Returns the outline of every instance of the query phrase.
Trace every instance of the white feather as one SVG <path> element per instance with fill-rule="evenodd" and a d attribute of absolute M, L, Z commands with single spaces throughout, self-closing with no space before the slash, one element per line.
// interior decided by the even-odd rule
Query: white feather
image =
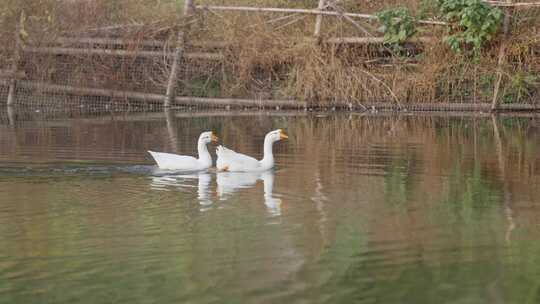
<path fill-rule="evenodd" d="M 217 158 L 216 166 L 219 171 L 242 172 L 253 172 L 264 171 L 270 169 L 274 166 L 274 160 L 272 150 L 273 143 L 283 138 L 287 138 L 285 134 L 280 130 L 277 130 L 270 132 L 265 136 L 264 147 L 264 158 L 260 161 L 254 158 L 234 151 L 223 146 L 219 146 L 216 150 Z"/>
<path fill-rule="evenodd" d="M 155 161 L 160 169 L 171 170 L 196 171 L 207 169 L 212 166 L 212 159 L 207 149 L 206 145 L 212 141 L 216 141 L 217 138 L 211 131 L 201 133 L 197 145 L 199 159 L 189 156 L 179 155 L 168 153 L 148 151 Z"/>
<path fill-rule="evenodd" d="M 175 170 L 200 170 L 201 164 L 199 163 L 197 158 L 190 156 L 177 155 L 175 154 L 159 152 L 148 151 L 155 161 L 160 169 Z"/>
<path fill-rule="evenodd" d="M 223 146 L 219 146 L 216 151 L 217 157 L 217 161 L 216 166 L 218 170 L 237 171 L 248 171 L 256 169 L 260 167 L 260 162 L 254 158 L 243 154 L 238 153 Z"/>

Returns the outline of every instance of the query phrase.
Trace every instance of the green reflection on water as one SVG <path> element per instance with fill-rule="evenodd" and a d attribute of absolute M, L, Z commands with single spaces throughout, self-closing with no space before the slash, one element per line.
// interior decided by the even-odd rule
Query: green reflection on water
<path fill-rule="evenodd" d="M 295 117 L 250 116 L 236 117 L 172 118 L 173 141 L 163 120 L 94 121 L 67 123 L 67 141 L 56 139 L 54 127 L 32 125 L 0 130 L 5 146 L 0 147 L 0 160 L 21 162 L 22 156 L 12 152 L 38 157 L 40 164 L 24 170 L 0 170 L 0 303 L 210 303 L 215 302 L 242 303 L 537 303 L 540 299 L 540 256 L 538 198 L 540 194 L 537 121 L 514 119 L 498 120 L 498 136 L 490 118 L 310 116 Z M 156 147 L 188 154 L 193 152 L 193 139 L 201 130 L 215 129 L 229 147 L 260 157 L 263 131 L 286 125 L 291 140 L 276 146 L 277 169 L 272 195 L 281 202 L 280 213 L 270 213 L 263 181 L 234 189 L 222 199 L 217 193 L 218 180 L 212 171 L 208 185 L 199 183 L 199 177 L 176 177 L 160 186 L 151 170 L 139 171 L 126 163 L 146 163 L 145 150 Z M 62 165 L 62 159 L 73 153 L 73 159 L 118 161 L 127 156 L 125 164 L 99 166 L 84 164 Z M 89 132 L 96 140 L 91 143 L 84 140 Z M 199 198 L 204 191 L 211 204 Z M 34 151 L 45 151 L 46 157 Z"/>

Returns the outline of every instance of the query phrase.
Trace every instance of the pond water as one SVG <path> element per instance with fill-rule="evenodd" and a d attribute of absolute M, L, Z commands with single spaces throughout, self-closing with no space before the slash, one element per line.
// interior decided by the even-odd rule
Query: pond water
<path fill-rule="evenodd" d="M 329 114 L 298 112 L 206 112 L 130 113 L 116 114 L 66 114 L 13 111 L 0 113 L 0 303 L 536 303 L 540 302 L 540 118 L 520 117 L 365 114 L 353 113 Z M 195 154 L 197 137 L 201 131 L 214 130 L 226 146 L 260 158 L 264 133 L 277 128 L 285 129 L 290 139 L 274 145 L 277 167 L 272 171 L 256 174 L 203 172 L 197 173 L 163 172 L 155 169 L 146 150 Z"/>

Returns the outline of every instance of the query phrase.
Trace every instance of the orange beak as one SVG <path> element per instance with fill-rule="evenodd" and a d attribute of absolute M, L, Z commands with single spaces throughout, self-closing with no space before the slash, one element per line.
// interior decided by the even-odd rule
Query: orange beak
<path fill-rule="evenodd" d="M 283 132 L 285 131 L 280 130 L 280 140 L 287 139 L 288 139 L 288 136 Z"/>
<path fill-rule="evenodd" d="M 219 139 L 217 136 L 212 133 L 211 136 L 211 140 L 212 142 L 216 142 L 217 143 Z"/>

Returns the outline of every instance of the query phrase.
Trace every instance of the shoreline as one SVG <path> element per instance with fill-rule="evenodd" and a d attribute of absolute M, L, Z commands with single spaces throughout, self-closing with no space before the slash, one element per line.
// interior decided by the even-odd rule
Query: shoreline
<path fill-rule="evenodd" d="M 399 110 L 393 110 L 387 105 L 383 105 L 379 108 L 364 110 L 337 108 L 333 109 L 320 107 L 301 109 L 291 109 L 247 108 L 191 107 L 174 106 L 169 108 L 156 107 L 151 109 L 132 107 L 117 108 L 113 109 L 105 106 L 83 107 L 72 105 L 65 107 L 50 107 L 46 105 L 19 105 L 0 108 L 0 125 L 9 124 L 16 122 L 35 121 L 74 120 L 78 121 L 97 120 L 109 120 L 113 118 L 119 120 L 133 121 L 142 120 L 157 120 L 174 118 L 235 117 L 264 116 L 286 117 L 305 116 L 313 116 L 322 118 L 333 116 L 370 116 L 374 117 L 411 116 L 424 117 L 428 116 L 437 117 L 465 117 L 486 118 L 494 116 L 509 117 L 521 117 L 536 118 L 540 117 L 540 110 L 509 110 L 496 112 L 477 110 L 460 110 L 457 106 L 450 110 L 434 110 L 427 107 L 420 110 L 403 108 Z"/>
<path fill-rule="evenodd" d="M 313 102 L 290 100 L 232 98 L 216 98 L 181 96 L 176 96 L 173 103 L 169 106 L 164 103 L 165 95 L 152 93 L 145 93 L 107 89 L 87 88 L 62 85 L 57 85 L 28 81 L 20 81 L 17 88 L 33 92 L 16 101 L 14 105 L 6 106 L 27 107 L 37 106 L 34 103 L 40 103 L 40 107 L 62 106 L 68 108 L 73 106 L 110 109 L 114 108 L 137 107 L 157 109 L 177 108 L 186 109 L 235 109 L 266 110 L 270 109 L 279 110 L 328 111 L 362 112 L 371 111 L 410 112 L 488 112 L 492 113 L 503 112 L 540 112 L 540 104 L 524 103 L 518 103 L 500 104 L 497 110 L 492 110 L 492 104 L 487 102 L 390 102 L 371 102 L 365 103 L 340 101 L 329 103 Z M 0 80 L 0 88 L 8 84 Z M 62 100 L 74 97 L 75 100 Z M 40 101 L 45 97 L 46 101 Z"/>

